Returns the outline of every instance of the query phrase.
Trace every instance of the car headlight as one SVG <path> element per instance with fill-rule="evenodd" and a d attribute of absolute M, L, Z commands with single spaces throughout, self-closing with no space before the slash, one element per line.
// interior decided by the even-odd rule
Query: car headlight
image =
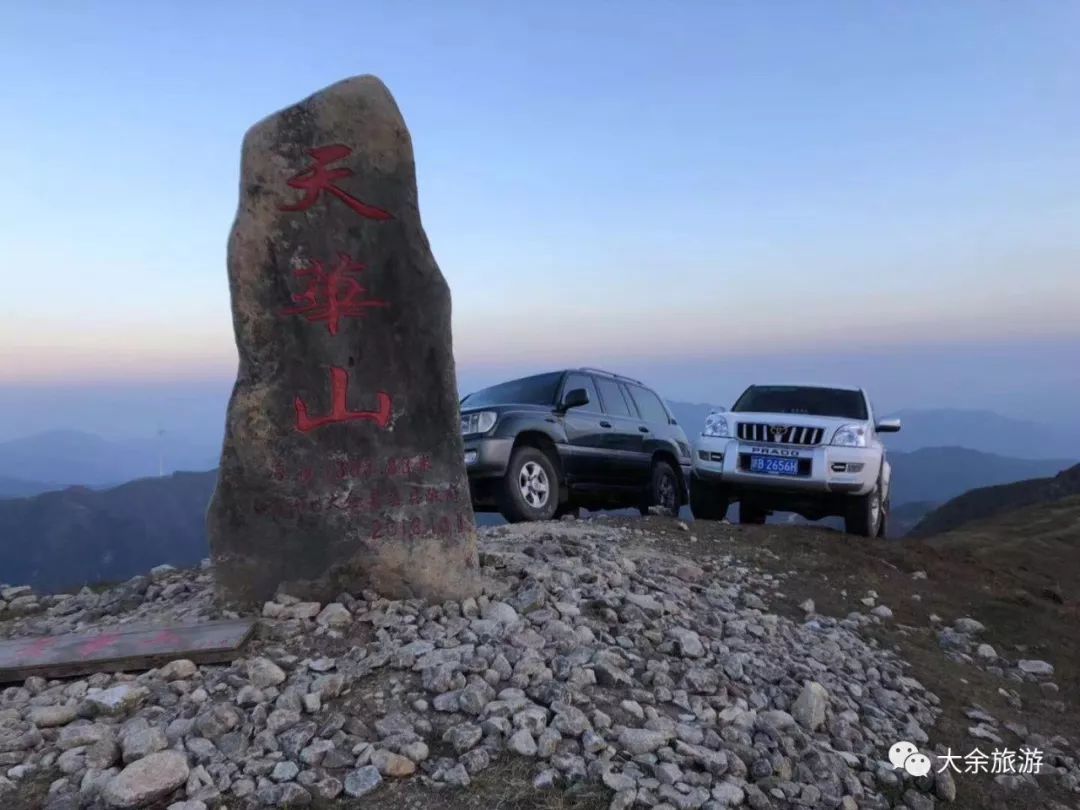
<path fill-rule="evenodd" d="M 485 433 L 491 430 L 494 426 L 497 420 L 497 413 L 489 411 L 484 411 L 465 414 L 461 414 L 461 429 L 463 435 Z"/>
<path fill-rule="evenodd" d="M 730 436 L 728 421 L 725 416 L 720 413 L 711 413 L 706 417 L 702 436 L 710 437 L 726 437 Z"/>
<path fill-rule="evenodd" d="M 842 426 L 835 433 L 832 441 L 832 445 L 852 447 L 865 447 L 867 443 L 867 430 L 861 425 L 851 424 Z"/>

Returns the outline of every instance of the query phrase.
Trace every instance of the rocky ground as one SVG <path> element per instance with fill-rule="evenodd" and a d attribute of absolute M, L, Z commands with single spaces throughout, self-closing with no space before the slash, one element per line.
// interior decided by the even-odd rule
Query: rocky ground
<path fill-rule="evenodd" d="M 480 540 L 485 592 L 475 600 L 432 605 L 345 593 L 326 606 L 282 595 L 264 606 L 256 637 L 229 666 L 176 661 L 153 671 L 53 681 L 35 678 L 0 692 L 0 808 L 59 808 L 452 807 L 872 808 L 997 807 L 1080 808 L 1074 683 L 1059 687 L 1053 661 L 1035 657 L 1036 649 L 994 638 L 996 621 L 975 619 L 979 586 L 949 576 L 948 560 L 930 559 L 918 570 L 893 547 L 811 530 L 649 520 L 599 519 L 485 529 Z M 41 597 L 19 588 L 0 589 L 0 637 L 61 633 L 131 622 L 187 622 L 225 616 L 212 600 L 210 572 L 163 569 L 105 590 Z M 1039 774 L 942 772 L 914 778 L 888 761 L 889 748 L 904 739 L 929 755 L 1027 744 L 1044 755 Z"/>

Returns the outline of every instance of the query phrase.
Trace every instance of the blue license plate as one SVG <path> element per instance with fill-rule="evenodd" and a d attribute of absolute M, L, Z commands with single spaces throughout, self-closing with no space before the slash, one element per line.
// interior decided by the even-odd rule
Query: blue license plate
<path fill-rule="evenodd" d="M 780 458 L 751 454 L 750 459 L 750 471 L 754 473 L 785 476 L 795 476 L 799 475 L 797 458 Z"/>

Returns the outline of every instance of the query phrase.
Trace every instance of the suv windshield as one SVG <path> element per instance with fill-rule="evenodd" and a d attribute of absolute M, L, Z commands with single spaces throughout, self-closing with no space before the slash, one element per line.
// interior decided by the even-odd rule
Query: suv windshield
<path fill-rule="evenodd" d="M 732 408 L 732 412 L 756 412 L 801 414 L 862 420 L 867 419 L 867 408 L 861 391 L 826 388 L 786 386 L 752 386 L 745 391 Z"/>
<path fill-rule="evenodd" d="M 519 379 L 489 387 L 468 395 L 461 403 L 461 408 L 471 408 L 501 404 L 521 404 L 554 405 L 556 396 L 564 372 L 553 372 Z"/>

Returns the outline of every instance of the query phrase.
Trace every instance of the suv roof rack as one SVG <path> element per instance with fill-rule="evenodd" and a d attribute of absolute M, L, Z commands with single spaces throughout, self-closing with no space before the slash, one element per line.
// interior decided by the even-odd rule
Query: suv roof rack
<path fill-rule="evenodd" d="M 644 383 L 639 380 L 605 370 L 593 367 L 582 367 L 577 370 L 584 372 L 597 373 L 633 383 L 639 385 L 644 386 Z"/>

